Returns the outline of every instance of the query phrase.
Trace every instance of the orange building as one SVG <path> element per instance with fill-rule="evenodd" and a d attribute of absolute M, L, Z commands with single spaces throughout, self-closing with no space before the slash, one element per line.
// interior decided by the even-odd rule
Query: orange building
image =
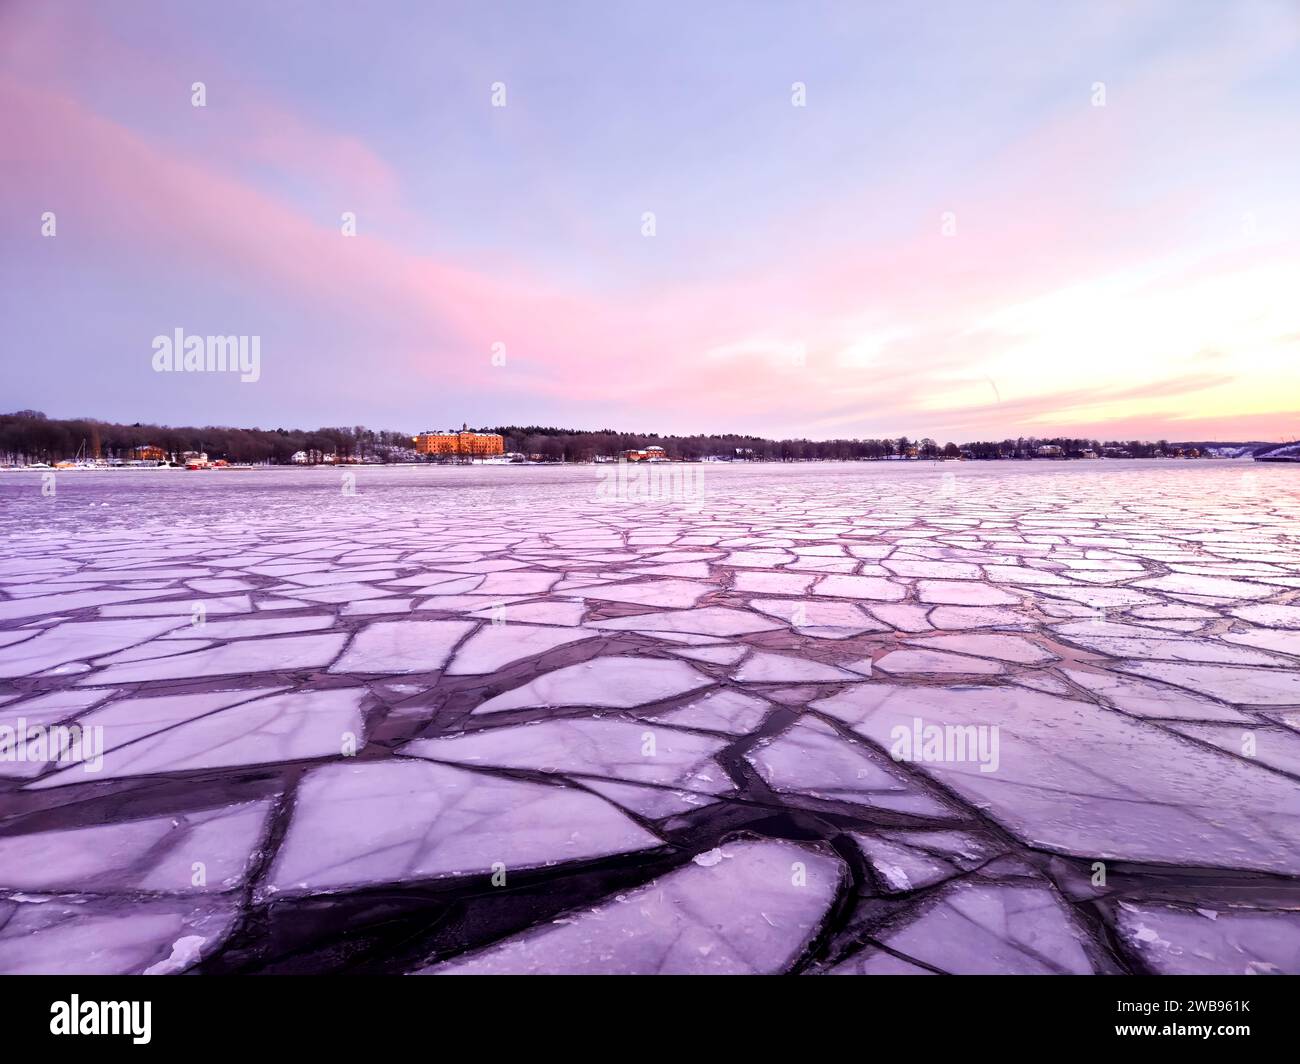
<path fill-rule="evenodd" d="M 653 445 L 642 449 L 628 449 L 621 452 L 621 458 L 629 462 L 646 461 L 667 461 L 666 454 L 664 447 Z"/>
<path fill-rule="evenodd" d="M 153 461 L 162 461 L 167 457 L 162 448 L 152 445 L 142 445 L 131 450 L 128 457 L 132 460 Z"/>
<path fill-rule="evenodd" d="M 414 438 L 417 453 L 429 455 L 451 455 L 465 457 L 486 457 L 504 454 L 504 438 L 498 434 L 471 431 L 464 425 L 461 431 L 427 431 Z"/>

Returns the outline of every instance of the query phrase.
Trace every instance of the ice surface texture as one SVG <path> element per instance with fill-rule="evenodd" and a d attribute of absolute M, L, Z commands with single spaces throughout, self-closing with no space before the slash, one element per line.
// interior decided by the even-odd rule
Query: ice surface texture
<path fill-rule="evenodd" d="M 706 468 L 702 496 L 630 502 L 606 499 L 593 468 L 356 469 L 355 494 L 342 493 L 336 471 L 302 469 L 245 473 L 68 472 L 50 497 L 31 474 L 0 473 L 0 972 L 805 973 L 1300 973 L 1300 486 L 1291 467 L 1222 463 L 900 463 Z"/>

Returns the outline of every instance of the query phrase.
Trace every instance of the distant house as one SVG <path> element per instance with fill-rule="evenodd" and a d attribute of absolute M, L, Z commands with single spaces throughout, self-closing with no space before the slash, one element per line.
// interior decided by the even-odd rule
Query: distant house
<path fill-rule="evenodd" d="M 625 449 L 620 454 L 620 458 L 629 462 L 654 461 L 668 461 L 664 447 L 651 445 L 643 449 Z"/>
<path fill-rule="evenodd" d="M 134 461 L 159 462 L 166 460 L 166 454 L 162 448 L 154 445 L 142 445 L 132 449 L 129 453 L 129 459 Z"/>
<path fill-rule="evenodd" d="M 1065 457 L 1065 453 L 1062 447 L 1055 445 L 1045 444 L 1039 446 L 1034 455 L 1039 458 L 1048 458 L 1057 459 Z"/>

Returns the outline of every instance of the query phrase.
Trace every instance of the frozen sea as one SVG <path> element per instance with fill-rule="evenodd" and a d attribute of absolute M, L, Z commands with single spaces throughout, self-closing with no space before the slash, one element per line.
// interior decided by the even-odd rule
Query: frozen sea
<path fill-rule="evenodd" d="M 1300 470 L 1238 461 L 984 463 L 301 469 L 266 471 L 0 472 L 0 973 L 202 973 L 1300 973 Z"/>

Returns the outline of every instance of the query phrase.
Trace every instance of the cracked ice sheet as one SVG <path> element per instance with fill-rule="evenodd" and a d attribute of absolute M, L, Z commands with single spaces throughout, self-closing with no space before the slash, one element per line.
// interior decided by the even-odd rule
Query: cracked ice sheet
<path fill-rule="evenodd" d="M 457 621 L 382 621 L 372 623 L 354 636 L 346 652 L 328 670 L 333 673 L 416 673 L 441 669 L 459 641 L 476 626 L 471 622 Z"/>
<path fill-rule="evenodd" d="M 447 671 L 447 675 L 483 675 L 493 673 L 513 663 L 545 653 L 558 647 L 593 638 L 601 633 L 577 628 L 549 627 L 504 623 L 484 626 L 461 646 Z"/>
<path fill-rule="evenodd" d="M 583 598 L 603 600 L 616 602 L 677 608 L 693 606 L 700 598 L 717 589 L 714 585 L 701 582 L 670 578 L 652 581 L 591 586 L 584 587 L 570 593 Z"/>
<path fill-rule="evenodd" d="M 888 631 L 888 627 L 876 621 L 855 604 L 831 601 L 805 601 L 801 599 L 755 599 L 750 602 L 751 608 L 787 622 L 800 633 L 819 638 L 841 639 L 868 632 Z"/>
<path fill-rule="evenodd" d="M 708 692 L 684 706 L 666 712 L 662 716 L 672 724 L 739 735 L 749 733 L 759 726 L 772 708 L 769 702 L 729 689 L 721 689 Z"/>
<path fill-rule="evenodd" d="M 836 683 L 861 681 L 862 675 L 812 660 L 781 654 L 754 652 L 735 672 L 736 681 L 743 683 Z"/>
<path fill-rule="evenodd" d="M 952 788 L 1029 844 L 1083 857 L 1300 873 L 1300 792 L 1295 783 L 1251 764 L 1094 705 L 1037 692 L 989 687 L 920 689 L 865 683 L 811 706 L 837 718 L 885 750 L 895 749 L 901 734 L 913 734 L 915 725 L 998 727 L 997 768 L 987 772 L 991 759 L 919 760 L 912 766 Z"/>
<path fill-rule="evenodd" d="M 681 661 L 640 657 L 602 657 L 590 661 L 555 670 L 482 703 L 472 711 L 477 714 L 524 708 L 548 708 L 564 706 L 585 706 L 615 708 L 627 708 L 658 701 L 693 691 L 712 684 L 713 680 Z"/>
<path fill-rule="evenodd" d="M 957 871 L 953 866 L 931 854 L 902 845 L 894 841 L 853 833 L 851 837 L 867 859 L 886 893 L 905 893 L 928 886 L 956 875 Z"/>
<path fill-rule="evenodd" d="M 32 778 L 44 771 L 52 751 L 44 733 L 31 734 L 32 729 L 48 727 L 108 699 L 115 692 L 75 690 L 59 691 L 9 704 L 0 713 L 0 778 Z M 83 771 L 93 764 L 94 750 L 73 746 L 68 753 L 75 755 L 82 749 L 91 759 L 81 766 Z M 67 749 L 60 742 L 59 751 Z"/>
<path fill-rule="evenodd" d="M 55 613 L 80 609 L 90 606 L 105 607 L 109 604 L 160 597 L 176 593 L 170 590 L 141 590 L 131 591 L 97 591 L 69 592 L 31 598 L 0 601 L 0 622 L 39 617 Z"/>
<path fill-rule="evenodd" d="M 228 676 L 271 671 L 321 668 L 329 664 L 341 650 L 347 638 L 342 632 L 301 636 L 286 636 L 261 640 L 244 640 L 176 657 L 131 664 L 114 665 L 96 672 L 79 682 L 83 685 L 99 686 L 182 678 Z"/>
<path fill-rule="evenodd" d="M 1221 974 L 1300 974 L 1300 913 L 1293 911 L 1262 911 L 1236 907 L 1217 910 L 1205 906 L 1194 910 L 1171 905 L 1131 903 L 1121 900 L 1118 904 L 1117 921 L 1120 935 L 1157 974 L 1190 975 Z"/>
<path fill-rule="evenodd" d="M 22 678 L 0 697 L 5 712 L 35 722 L 104 720 L 108 759 L 163 742 L 177 755 L 215 728 L 292 675 L 296 696 L 312 686 L 370 686 L 379 740 L 364 748 L 363 762 L 390 763 L 403 744 L 502 721 L 608 718 L 610 706 L 521 706 L 502 716 L 467 717 L 477 704 L 557 673 L 603 675 L 602 659 L 677 660 L 708 684 L 660 698 L 612 670 L 603 678 L 647 731 L 672 726 L 718 742 L 784 726 L 778 737 L 716 754 L 737 772 L 736 791 L 721 798 L 669 786 L 581 776 L 577 786 L 710 846 L 744 809 L 835 805 L 836 830 L 849 839 L 889 840 L 907 848 L 876 870 L 905 871 L 913 849 L 921 883 L 929 857 L 963 870 L 1024 844 L 969 836 L 960 854 L 934 849 L 946 829 L 984 815 L 951 792 L 931 809 L 881 809 L 890 792 L 848 796 L 827 770 L 845 756 L 892 770 L 887 746 L 867 746 L 827 732 L 825 751 L 789 725 L 812 702 L 863 684 L 868 663 L 898 651 L 941 651 L 1005 670 L 963 680 L 923 671 L 876 675 L 940 699 L 953 683 L 984 683 L 1012 698 L 1051 695 L 1086 704 L 1098 721 L 1127 720 L 1145 736 L 1119 764 L 1164 789 L 1163 776 L 1226 766 L 1230 808 L 1123 801 L 1066 770 L 1057 789 L 1025 803 L 1037 819 L 1051 796 L 1067 822 L 1078 805 L 1129 809 L 1129 833 L 1161 841 L 1175 817 L 1181 910 L 1215 909 L 1189 821 L 1202 814 L 1212 854 L 1232 846 L 1228 832 L 1286 834 L 1294 807 L 1276 787 L 1293 786 L 1300 702 L 1284 684 L 1300 671 L 1300 501 L 1287 478 L 1245 497 L 1236 489 L 1242 467 L 1264 480 L 1285 471 L 1224 463 L 1114 464 L 963 464 L 962 494 L 935 504 L 935 477 L 916 463 L 718 467 L 703 509 L 593 507 L 589 485 L 571 487 L 573 470 L 365 470 L 401 490 L 368 494 L 366 513 L 317 512 L 300 491 L 301 471 L 247 473 L 195 496 L 177 479 L 88 474 L 78 488 L 115 504 L 95 512 L 41 509 L 0 482 L 0 647 L 22 655 L 56 643 L 71 625 L 176 623 L 176 629 L 88 659 L 83 648 Z M 291 790 L 319 757 L 345 764 L 338 732 L 306 731 L 308 757 L 171 769 L 97 785 L 83 768 L 0 761 L 0 784 L 19 813 L 0 836 L 112 826 L 219 806 L 222 787 L 266 786 L 231 798 L 232 804 Z M 281 657 L 307 634 L 352 641 L 370 622 L 410 617 L 598 630 L 602 638 L 517 657 L 492 671 L 456 676 L 444 664 L 404 686 L 402 665 L 441 657 L 426 644 L 383 661 L 384 639 L 372 640 L 379 671 L 321 676 L 343 653 Z M 747 689 L 732 674 L 765 658 L 853 671 L 853 680 L 820 689 L 810 676 Z M 1075 769 L 1073 731 L 1042 737 L 1041 763 Z M 771 757 L 775 747 L 791 786 L 771 789 L 736 756 Z M 1280 918 L 1266 889 L 1242 886 L 1233 903 L 1265 923 Z M 1140 897 L 1162 873 L 1130 866 L 1127 897 Z M 1007 605 L 932 604 L 928 598 L 987 599 L 983 586 L 1011 596 Z M 1266 774 L 1270 780 L 1238 827 L 1240 793 Z M 902 778 L 919 794 L 934 766 L 910 766 Z M 880 824 L 918 815 L 936 823 L 902 833 Z M 863 970 L 919 968 L 877 952 Z M 255 942 L 254 963 L 274 963 L 277 942 Z M 160 945 L 162 963 L 190 955 L 173 940 Z M 1163 755 L 1174 749 L 1212 760 L 1191 766 Z M 202 632 L 189 626 L 197 600 L 208 610 Z M 437 486 L 438 516 L 431 520 L 424 484 Z M 481 887 L 471 881 L 457 901 L 472 906 Z M 1156 966 L 1133 947 L 1121 961 Z M 1241 747 L 1245 731 L 1258 743 L 1253 759 Z M 1200 783 L 1212 795 L 1221 777 L 1210 773 Z M 597 597 L 611 590 L 646 602 Z M 1259 808 L 1277 810 L 1262 829 Z M 468 648 L 478 624 L 455 645 Z"/>
<path fill-rule="evenodd" d="M 1192 665 L 1159 661 L 1128 661 L 1117 663 L 1114 667 L 1126 672 L 1144 676 L 1193 691 L 1198 691 L 1235 704 L 1257 706 L 1285 706 L 1300 705 L 1300 672 L 1293 669 L 1266 669 L 1211 665 Z"/>
<path fill-rule="evenodd" d="M 613 619 L 589 621 L 586 627 L 616 631 L 668 632 L 729 637 L 781 629 L 787 626 L 781 622 L 743 610 L 721 607 L 706 607 L 701 609 L 673 611 L 617 617 Z"/>
<path fill-rule="evenodd" d="M 1080 686 L 1104 698 L 1121 711 L 1140 717 L 1157 718 L 1183 718 L 1214 721 L 1237 721 L 1254 724 L 1254 719 L 1234 709 L 1202 696 L 1154 682 L 1103 672 L 1089 672 L 1066 668 L 1063 673 Z"/>
<path fill-rule="evenodd" d="M 887 673 L 958 674 L 1001 674 L 1004 670 L 1003 665 L 997 662 L 939 650 L 917 649 L 891 651 L 874 663 L 875 667 Z"/>
<path fill-rule="evenodd" d="M 0 650 L 0 677 L 7 678 L 31 675 L 60 664 L 73 661 L 85 661 L 146 642 L 185 623 L 174 619 L 159 621 L 109 621 L 69 622 L 49 628 L 32 638 Z"/>
<path fill-rule="evenodd" d="M 1050 890 L 1032 882 L 1007 884 L 962 881 L 944 888 L 937 898 L 923 904 L 912 920 L 879 936 L 884 946 L 931 969 L 952 974 L 1090 974 L 1094 970 L 1083 947 L 1084 934 L 1073 922 L 1062 901 Z M 872 946 L 832 968 L 832 974 L 859 974 L 879 951 Z"/>
<path fill-rule="evenodd" d="M 920 648 L 953 652 L 1021 664 L 1040 664 L 1056 660 L 1055 655 L 1023 637 L 1012 635 L 980 634 L 964 635 L 946 635 L 922 639 L 908 639 L 907 644 Z"/>
<path fill-rule="evenodd" d="M 359 707 L 368 695 L 367 688 L 335 688 L 326 690 L 293 692 L 249 699 L 260 692 L 125 700 L 81 716 L 80 721 L 86 727 L 102 726 L 106 740 L 101 768 L 91 771 L 91 765 L 73 765 L 27 786 L 32 790 L 125 777 L 340 756 L 363 745 L 363 719 Z"/>
<path fill-rule="evenodd" d="M 1292 667 L 1295 663 L 1284 657 L 1236 646 L 1226 646 L 1217 642 L 1177 638 L 1145 638 L 1137 639 L 1102 637 L 1090 638 L 1080 635 L 1071 635 L 1069 641 L 1116 658 L 1171 660 L 1198 663 L 1216 663 L 1236 665 Z"/>
<path fill-rule="evenodd" d="M 182 814 L 18 835 L 0 836 L 0 890 L 75 893 L 88 890 L 96 894 L 137 890 L 178 894 L 230 890 L 241 885 L 266 825 L 271 803 L 263 801 Z M 203 874 L 196 875 L 196 861 Z"/>
<path fill-rule="evenodd" d="M 576 718 L 481 730 L 447 738 L 417 740 L 404 746 L 400 753 L 462 765 L 526 769 L 552 774 L 604 777 L 614 780 L 716 794 L 733 789 L 724 770 L 711 759 L 727 741 L 661 726 L 615 719 Z"/>
<path fill-rule="evenodd" d="M 950 816 L 952 811 L 910 782 L 899 772 L 880 763 L 869 751 L 843 739 L 829 724 L 814 717 L 805 717 L 777 736 L 762 740 L 744 756 L 773 790 L 788 794 L 804 794 L 817 799 L 846 802 L 935 817 Z"/>
<path fill-rule="evenodd" d="M 382 763 L 329 765 L 311 771 L 299 786 L 288 831 L 269 876 L 265 893 L 315 893 L 376 884 L 470 875 L 490 876 L 496 863 L 517 870 L 650 849 L 662 842 L 603 799 L 574 788 L 536 784 L 417 760 L 392 760 Z"/>
<path fill-rule="evenodd" d="M 845 875 L 841 861 L 822 852 L 784 842 L 748 841 L 728 844 L 643 887 L 562 919 L 554 926 L 518 935 L 484 951 L 421 970 L 420 974 L 776 974 L 791 968 L 819 927 Z"/>
<path fill-rule="evenodd" d="M 51 974 L 96 975 L 159 974 L 182 971 L 219 948 L 235 924 L 239 911 L 233 902 L 213 904 L 210 900 L 150 899 L 77 903 L 49 900 L 38 903 L 0 900 L 0 974 Z"/>

